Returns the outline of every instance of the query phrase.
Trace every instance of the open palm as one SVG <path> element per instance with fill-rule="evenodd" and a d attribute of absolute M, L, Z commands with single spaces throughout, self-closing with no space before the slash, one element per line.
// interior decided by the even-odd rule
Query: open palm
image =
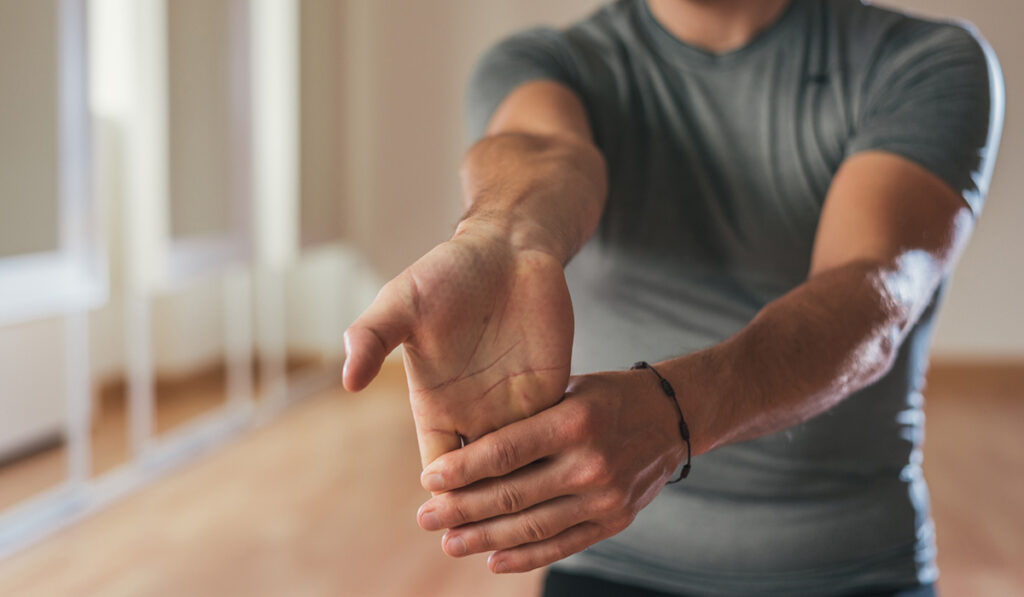
<path fill-rule="evenodd" d="M 385 356 L 400 344 L 404 344 L 406 371 L 423 464 L 482 435 L 547 408 L 560 400 L 568 382 L 573 331 L 572 307 L 560 261 L 543 252 L 519 250 L 500 240 L 465 233 L 436 247 L 384 287 L 372 305 L 346 332 L 347 356 L 344 381 L 350 391 L 362 389 L 377 374 Z"/>

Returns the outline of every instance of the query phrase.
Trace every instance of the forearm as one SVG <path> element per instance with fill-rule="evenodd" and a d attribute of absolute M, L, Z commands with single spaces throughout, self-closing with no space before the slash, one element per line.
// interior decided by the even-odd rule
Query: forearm
<path fill-rule="evenodd" d="M 831 408 L 846 397 L 882 376 L 890 367 L 907 329 L 917 318 L 937 284 L 940 272 L 927 264 L 909 267 L 857 261 L 819 274 L 765 307 L 747 327 L 729 340 L 700 352 L 668 361 L 661 366 L 688 391 L 679 393 L 680 406 L 693 427 L 695 453 L 780 431 L 807 420 Z"/>
<path fill-rule="evenodd" d="M 505 235 L 516 247 L 540 250 L 552 255 L 565 264 L 595 231 L 603 210 L 607 188 L 605 162 L 597 148 L 588 140 L 572 135 L 544 135 L 513 132 L 490 135 L 473 146 L 464 158 L 461 174 L 466 211 L 455 235 L 481 231 Z"/>

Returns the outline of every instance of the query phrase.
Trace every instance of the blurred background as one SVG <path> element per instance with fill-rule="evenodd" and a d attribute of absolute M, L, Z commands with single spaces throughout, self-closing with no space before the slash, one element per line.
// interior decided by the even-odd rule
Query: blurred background
<path fill-rule="evenodd" d="M 380 285 L 451 232 L 461 209 L 457 170 L 465 144 L 460 105 L 469 70 L 481 52 L 504 35 L 535 23 L 566 25 L 602 4 L 594 0 L 0 0 L 0 595 L 529 595 L 539 576 L 491 577 L 481 558 L 453 561 L 440 554 L 440 536 L 417 530 L 414 511 L 428 496 L 418 486 L 418 460 L 399 359 L 390 363 L 366 395 L 346 396 L 339 388 L 343 330 L 372 299 Z M 987 206 L 959 268 L 939 322 L 929 379 L 926 465 L 939 532 L 942 586 L 948 595 L 1024 595 L 1024 521 L 1018 509 L 1024 501 L 1024 268 L 1020 267 L 1024 145 L 1024 42 L 1019 33 L 1024 4 L 999 0 L 898 0 L 900 8 L 973 21 L 1002 60 L 1008 99 L 1005 134 Z"/>

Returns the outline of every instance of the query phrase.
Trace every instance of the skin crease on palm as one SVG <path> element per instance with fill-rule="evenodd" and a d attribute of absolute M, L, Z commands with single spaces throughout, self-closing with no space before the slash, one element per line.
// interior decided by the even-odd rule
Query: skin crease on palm
<path fill-rule="evenodd" d="M 399 343 L 404 343 L 404 357 L 412 408 L 424 466 L 442 454 L 507 424 L 539 412 L 559 401 L 568 383 L 573 329 L 572 308 L 560 261 L 541 251 L 523 251 L 468 231 L 436 247 L 383 288 L 373 306 L 346 332 L 346 343 L 353 358 L 346 363 L 345 384 L 349 390 L 362 389 L 380 367 L 379 361 Z"/>

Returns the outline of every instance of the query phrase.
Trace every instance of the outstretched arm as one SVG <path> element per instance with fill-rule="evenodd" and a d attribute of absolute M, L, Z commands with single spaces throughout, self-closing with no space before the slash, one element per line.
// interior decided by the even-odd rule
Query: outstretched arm
<path fill-rule="evenodd" d="M 928 42 L 887 44 L 861 93 L 863 102 L 846 147 L 847 157 L 834 177 L 820 216 L 810 272 L 805 282 L 769 304 L 739 334 L 707 350 L 656 364 L 676 388 L 678 402 L 689 423 L 696 453 L 784 429 L 823 412 L 889 370 L 903 338 L 932 299 L 937 286 L 950 269 L 974 225 L 970 210 L 980 208 L 991 173 L 1002 124 L 1003 91 L 997 62 L 988 45 L 963 28 L 947 26 L 929 32 Z M 451 556 L 498 549 L 488 562 L 494 571 L 520 571 L 550 563 L 622 530 L 659 491 L 685 455 L 674 410 L 649 371 L 620 371 L 573 377 L 565 400 L 538 415 L 512 424 L 434 462 L 426 470 L 424 480 L 439 476 L 452 491 L 432 498 L 420 510 L 420 525 L 427 529 L 450 528 L 442 543 Z"/>
<path fill-rule="evenodd" d="M 603 208 L 606 189 L 604 159 L 593 144 L 583 105 L 570 89 L 553 82 L 540 81 L 523 84 L 509 95 L 494 115 L 486 136 L 467 152 L 461 173 L 467 210 L 452 239 L 438 246 L 385 286 L 369 309 L 346 332 L 345 388 L 359 392 L 376 376 L 387 354 L 404 343 L 404 358 L 423 465 L 444 453 L 511 422 L 532 415 L 560 400 L 568 382 L 573 331 L 572 309 L 562 267 L 595 230 Z"/>
<path fill-rule="evenodd" d="M 972 229 L 973 219 L 964 199 L 937 177 L 908 160 L 883 152 L 866 152 L 850 158 L 835 177 L 819 225 L 811 272 L 806 282 L 765 307 L 747 327 L 731 339 L 703 351 L 655 365 L 671 382 L 692 431 L 694 454 L 788 428 L 822 412 L 887 372 L 906 333 L 929 303 L 940 280 L 948 272 Z M 424 476 L 440 475 L 454 491 L 433 497 L 420 509 L 420 525 L 430 530 L 449 528 L 443 548 L 453 556 L 496 550 L 489 561 L 493 571 L 524 571 L 553 562 L 623 530 L 658 493 L 686 454 L 676 426 L 676 414 L 649 371 L 622 371 L 574 377 L 565 401 L 527 420 L 517 422 L 430 464 Z"/>
<path fill-rule="evenodd" d="M 820 220 L 809 276 L 805 283 L 765 307 L 741 333 L 711 349 L 666 363 L 665 372 L 676 377 L 681 385 L 698 382 L 702 388 L 715 388 L 713 401 L 695 394 L 681 399 L 681 405 L 701 420 L 696 446 L 700 453 L 723 445 L 780 431 L 816 416 L 889 371 L 904 338 L 931 300 L 941 280 L 948 274 L 972 231 L 974 219 L 964 199 L 936 176 L 904 158 L 881 152 L 866 152 L 849 159 L 835 177 Z"/>

